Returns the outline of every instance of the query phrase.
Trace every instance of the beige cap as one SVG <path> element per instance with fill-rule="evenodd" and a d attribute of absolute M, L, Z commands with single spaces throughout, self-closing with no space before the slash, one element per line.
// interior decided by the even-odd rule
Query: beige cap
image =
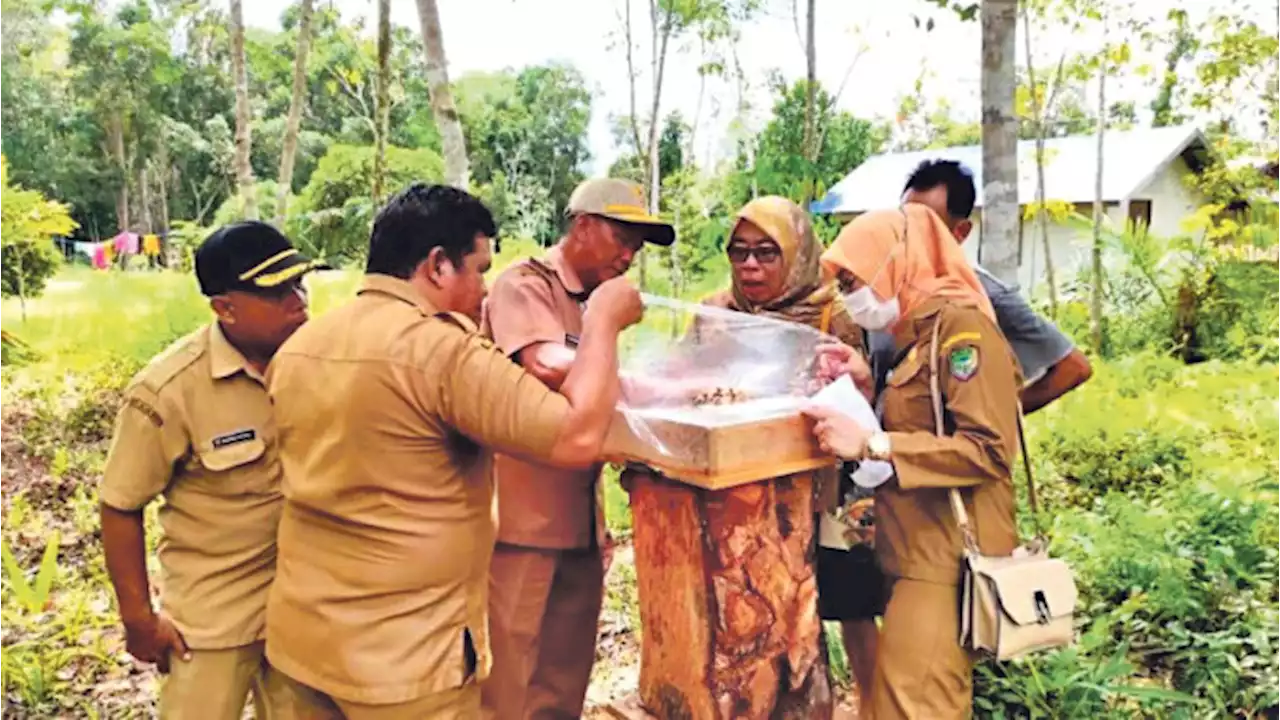
<path fill-rule="evenodd" d="M 565 211 L 568 216 L 587 214 L 601 216 L 632 225 L 641 225 L 653 229 L 646 236 L 646 241 L 661 246 L 670 246 L 675 240 L 675 229 L 668 223 L 648 213 L 645 206 L 643 191 L 639 184 L 627 180 L 608 178 L 597 178 L 584 181 L 577 186 L 571 195 Z"/>

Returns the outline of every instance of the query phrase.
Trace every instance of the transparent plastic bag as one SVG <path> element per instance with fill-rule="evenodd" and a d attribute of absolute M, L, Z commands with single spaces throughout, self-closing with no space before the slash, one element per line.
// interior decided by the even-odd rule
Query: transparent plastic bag
<path fill-rule="evenodd" d="M 622 336 L 620 365 L 624 395 L 618 407 L 635 437 L 677 467 L 696 467 L 705 448 L 699 447 L 700 435 L 671 430 L 674 425 L 710 429 L 796 415 L 822 385 L 817 372 L 818 346 L 836 340 L 806 325 L 645 294 L 645 318 Z"/>

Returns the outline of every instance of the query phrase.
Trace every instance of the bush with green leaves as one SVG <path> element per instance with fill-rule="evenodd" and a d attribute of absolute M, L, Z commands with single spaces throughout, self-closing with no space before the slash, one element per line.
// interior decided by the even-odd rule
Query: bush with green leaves
<path fill-rule="evenodd" d="M 1041 514 L 1054 554 L 1072 565 L 1080 593 L 1076 614 L 1080 637 L 1075 647 L 1010 663 L 983 663 L 975 676 L 975 707 L 980 715 L 994 717 L 1259 717 L 1277 711 L 1280 644 L 1277 577 L 1280 573 L 1280 520 L 1276 517 L 1279 432 L 1274 366 L 1212 362 L 1189 366 L 1165 354 L 1145 353 L 1102 365 L 1091 383 L 1028 420 L 1031 445 L 1044 506 Z"/>

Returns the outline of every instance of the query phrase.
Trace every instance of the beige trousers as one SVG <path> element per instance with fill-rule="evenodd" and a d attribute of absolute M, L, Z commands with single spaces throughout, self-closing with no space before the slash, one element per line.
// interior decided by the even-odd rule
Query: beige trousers
<path fill-rule="evenodd" d="M 875 720 L 945 720 L 970 717 L 972 710 L 972 685 L 973 657 L 959 645 L 959 592 L 956 586 L 900 578 L 894 582 L 882 625 L 871 692 L 871 704 Z"/>
<path fill-rule="evenodd" d="M 495 549 L 490 572 L 490 641 L 493 663 L 489 678 L 482 685 L 484 717 L 496 720 L 544 720 L 580 717 L 595 657 L 598 622 L 603 598 L 604 562 L 599 548 L 557 551 L 499 544 Z"/>
<path fill-rule="evenodd" d="M 171 660 L 170 671 L 162 683 L 159 700 L 159 712 L 161 720 L 240 720 L 248 698 L 252 695 L 255 717 L 259 720 L 276 720 L 281 717 L 285 706 L 282 675 L 269 666 L 265 657 L 264 642 L 260 641 L 249 645 L 219 650 L 192 650 L 189 662 L 176 657 Z"/>
<path fill-rule="evenodd" d="M 460 687 L 428 695 L 408 702 L 388 704 L 373 704 L 357 703 L 338 699 L 279 673 L 286 695 L 285 720 L 416 720 L 420 719 L 443 720 L 473 720 L 480 715 L 480 690 L 473 681 Z"/>

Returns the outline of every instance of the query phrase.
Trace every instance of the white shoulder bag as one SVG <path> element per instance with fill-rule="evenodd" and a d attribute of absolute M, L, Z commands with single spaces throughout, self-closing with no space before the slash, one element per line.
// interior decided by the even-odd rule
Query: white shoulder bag
<path fill-rule="evenodd" d="M 964 541 L 960 620 L 960 644 L 967 649 L 1003 660 L 1013 659 L 1035 651 L 1071 645 L 1074 636 L 1073 617 L 1077 600 L 1077 591 L 1072 572 L 1065 562 L 1048 556 L 1043 535 L 1037 525 L 1037 538 L 1015 550 L 1011 556 L 990 556 L 981 554 L 959 491 L 953 488 L 949 491 L 950 503 Z M 930 378 L 936 435 L 945 435 L 944 410 L 939 378 L 939 323 L 935 323 L 931 339 Z M 1022 427 L 1021 410 L 1019 406 L 1018 425 L 1019 441 L 1028 483 L 1030 509 L 1037 513 L 1037 499 Z"/>

